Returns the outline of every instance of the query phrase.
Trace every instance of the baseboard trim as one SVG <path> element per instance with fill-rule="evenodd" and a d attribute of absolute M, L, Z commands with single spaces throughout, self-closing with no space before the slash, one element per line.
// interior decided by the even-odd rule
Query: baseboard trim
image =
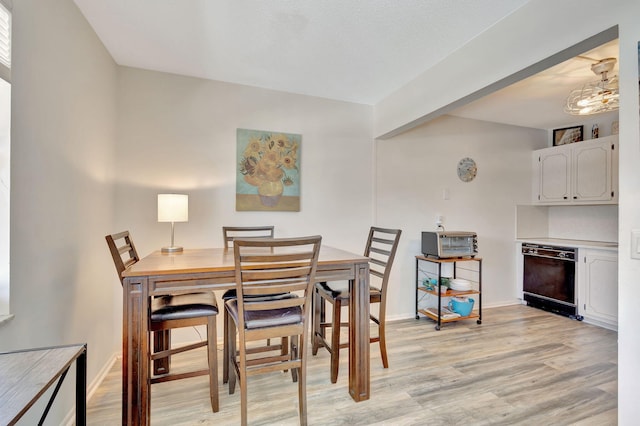
<path fill-rule="evenodd" d="M 115 363 L 121 358 L 121 352 L 116 352 L 109 358 L 92 382 L 89 385 L 87 389 L 87 403 L 95 393 L 104 380 Z M 75 426 L 75 405 L 65 417 L 61 423 L 61 424 L 69 426 Z"/>

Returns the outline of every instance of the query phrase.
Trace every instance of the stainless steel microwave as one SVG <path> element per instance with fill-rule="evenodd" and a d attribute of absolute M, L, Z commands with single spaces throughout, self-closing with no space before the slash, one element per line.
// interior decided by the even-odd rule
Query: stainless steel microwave
<path fill-rule="evenodd" d="M 422 232 L 422 251 L 423 255 L 428 257 L 445 258 L 474 257 L 478 254 L 477 235 L 475 232 L 456 231 L 434 231 L 432 232 Z"/>

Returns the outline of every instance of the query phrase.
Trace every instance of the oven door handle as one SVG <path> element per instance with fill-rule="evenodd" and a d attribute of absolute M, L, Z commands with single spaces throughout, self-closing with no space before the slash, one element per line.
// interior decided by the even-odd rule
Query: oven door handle
<path fill-rule="evenodd" d="M 537 254 L 523 253 L 524 256 L 553 259 L 562 261 L 566 261 L 577 262 L 577 260 L 575 259 L 568 258 L 564 258 L 553 256 L 549 256 Z"/>

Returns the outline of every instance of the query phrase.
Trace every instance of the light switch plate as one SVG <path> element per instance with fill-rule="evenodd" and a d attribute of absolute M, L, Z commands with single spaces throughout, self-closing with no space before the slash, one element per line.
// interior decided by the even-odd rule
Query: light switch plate
<path fill-rule="evenodd" d="M 631 233 L 631 258 L 638 259 L 640 259 L 640 230 L 632 230 Z"/>

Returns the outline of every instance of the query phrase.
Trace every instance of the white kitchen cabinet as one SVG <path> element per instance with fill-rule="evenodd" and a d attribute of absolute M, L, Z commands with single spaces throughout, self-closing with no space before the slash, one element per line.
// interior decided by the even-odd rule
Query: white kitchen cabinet
<path fill-rule="evenodd" d="M 579 249 L 578 278 L 578 313 L 583 316 L 585 321 L 609 328 L 617 330 L 618 306 L 618 277 L 617 272 L 618 256 L 616 251 L 609 250 Z"/>
<path fill-rule="evenodd" d="M 607 137 L 533 151 L 533 168 L 534 172 L 533 187 L 533 200 L 534 204 L 558 205 L 617 204 L 618 180 L 618 137 L 615 135 Z"/>

